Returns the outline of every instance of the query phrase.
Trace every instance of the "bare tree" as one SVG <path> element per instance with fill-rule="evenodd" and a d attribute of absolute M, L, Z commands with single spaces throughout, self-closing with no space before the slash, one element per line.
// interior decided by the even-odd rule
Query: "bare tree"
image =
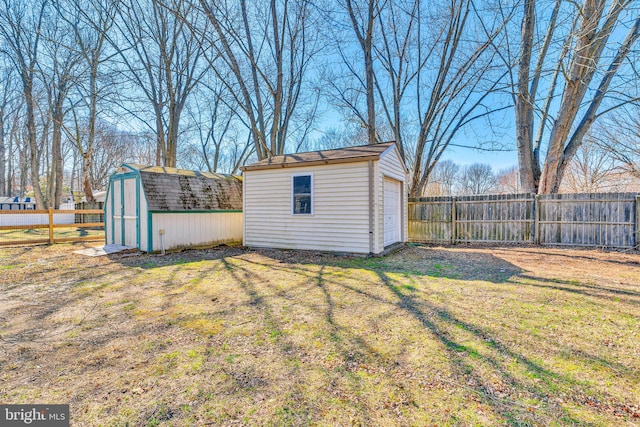
<path fill-rule="evenodd" d="M 321 136 L 312 141 L 305 147 L 305 151 L 319 150 L 336 149 L 350 146 L 363 145 L 368 143 L 368 131 L 355 123 L 351 122 L 342 127 L 338 128 L 332 127 L 324 130 Z"/>
<path fill-rule="evenodd" d="M 380 4 L 379 0 L 367 0 L 360 3 L 356 0 L 346 0 L 346 9 L 355 35 L 362 52 L 364 67 L 364 77 L 366 105 L 367 112 L 365 125 L 367 130 L 368 141 L 369 145 L 378 142 L 376 130 L 376 111 L 374 89 L 375 91 L 375 80 L 373 58 L 373 50 L 374 28 L 375 22 L 380 12 Z"/>
<path fill-rule="evenodd" d="M 424 52 L 420 56 L 427 62 L 418 70 L 415 96 L 419 99 L 426 94 L 422 101 L 418 100 L 418 115 L 420 124 L 413 161 L 411 190 L 412 194 L 418 195 L 427 183 L 433 169 L 446 149 L 453 144 L 460 131 L 475 121 L 489 116 L 497 111 L 509 107 L 496 105 L 496 101 L 491 99 L 491 95 L 502 88 L 505 72 L 494 70 L 492 65 L 497 55 L 498 39 L 502 33 L 508 18 L 492 14 L 481 15 L 475 8 L 472 1 L 461 0 L 453 3 L 444 15 L 444 22 L 433 45 L 436 49 Z M 434 64 L 437 68 L 435 73 L 429 71 Z M 476 33 L 475 37 L 470 35 Z"/>
<path fill-rule="evenodd" d="M 33 187 L 36 206 L 41 209 L 45 207 L 45 200 L 40 185 L 40 176 L 39 151 L 35 112 L 37 106 L 34 89 L 38 64 L 39 46 L 41 40 L 42 28 L 48 5 L 47 0 L 33 2 L 26 0 L 3 0 L 0 9 L 0 35 L 3 40 L 2 50 L 14 65 L 21 81 L 26 113 L 25 123 L 27 132 L 27 139 L 29 150 L 28 159 L 31 183 Z"/>
<path fill-rule="evenodd" d="M 186 22 L 190 20 L 202 22 L 196 15 L 197 11 L 189 2 L 174 0 L 163 3 L 159 0 L 128 0 L 118 2 L 118 15 L 113 27 L 119 33 L 108 37 L 110 44 L 118 54 L 130 80 L 142 93 L 151 106 L 153 113 L 152 123 L 148 122 L 142 113 L 134 111 L 129 105 L 135 102 L 135 98 L 125 97 L 121 104 L 123 108 L 149 126 L 156 133 L 157 139 L 156 164 L 172 167 L 176 167 L 180 120 L 188 99 L 206 70 L 201 63 L 204 45 L 203 36 L 208 31 L 204 27 L 202 33 L 191 32 Z"/>
<path fill-rule="evenodd" d="M 599 111 L 608 94 L 612 91 L 612 83 L 624 65 L 630 51 L 640 35 L 640 18 L 637 7 L 632 0 L 585 0 L 580 3 L 555 0 L 548 19 L 542 24 L 535 22 L 542 14 L 548 3 L 538 0 L 525 0 L 523 13 L 517 83 L 516 108 L 516 130 L 522 187 L 528 192 L 553 193 L 558 191 L 565 171 L 590 128 L 599 116 L 633 99 L 620 100 L 620 92 L 604 111 Z M 617 29 L 622 29 L 625 13 L 632 19 L 626 38 L 620 41 L 610 38 Z M 546 75 L 551 77 L 545 81 L 548 88 L 547 97 L 539 97 L 537 91 Z M 537 40 L 534 29 L 536 25 L 545 25 L 546 31 L 543 37 Z M 534 140 L 535 114 L 540 114 L 540 126 Z M 545 138 L 547 148 L 543 163 L 539 152 Z M 539 51 L 533 70 L 533 50 Z M 612 60 L 605 66 L 605 58 L 610 55 Z M 557 105 L 557 110 L 552 111 L 553 105 Z"/>
<path fill-rule="evenodd" d="M 203 85 L 201 92 L 193 98 L 191 105 L 187 105 L 187 115 L 189 119 L 193 143 L 185 147 L 185 152 L 190 153 L 184 156 L 184 163 L 193 168 L 217 172 L 236 173 L 249 156 L 253 154 L 254 145 L 243 134 L 243 126 L 237 115 L 237 111 L 231 106 L 232 100 L 223 83 L 214 79 L 212 84 Z"/>
<path fill-rule="evenodd" d="M 410 194 L 416 196 L 423 193 L 436 165 L 447 148 L 458 143 L 457 136 L 471 123 L 510 106 L 497 104 L 491 95 L 507 86 L 505 71 L 496 69 L 492 64 L 497 54 L 496 48 L 509 17 L 488 14 L 478 11 L 471 0 L 457 0 L 445 6 L 436 5 L 418 0 L 399 0 L 391 2 L 370 2 L 356 10 L 360 29 L 358 47 L 365 49 L 362 36 L 369 27 L 366 18 L 374 17 L 372 78 L 375 97 L 373 102 L 367 97 L 367 114 L 363 113 L 357 98 L 358 92 L 353 89 L 354 81 L 364 93 L 369 94 L 367 66 L 363 69 L 349 52 L 349 45 L 340 40 L 337 49 L 341 54 L 345 67 L 345 73 L 355 76 L 355 80 L 332 83 L 340 103 L 348 108 L 364 127 L 371 127 L 369 123 L 378 124 L 375 133 L 377 141 L 386 137 L 395 141 L 411 169 Z M 374 122 L 369 118 L 371 105 L 375 105 L 378 116 Z M 374 9 L 372 14 L 364 14 L 372 5 Z M 480 147 L 478 143 L 473 142 L 465 145 Z"/>
<path fill-rule="evenodd" d="M 15 70 L 10 64 L 3 65 L 0 69 L 0 196 L 7 196 L 10 192 L 10 178 L 11 168 L 6 166 L 10 165 L 12 153 L 11 152 L 11 131 L 10 127 L 12 120 L 18 113 L 18 107 L 16 106 L 14 93 L 18 89 L 15 84 Z"/>
<path fill-rule="evenodd" d="M 20 194 L 24 194 L 24 190 L 26 185 L 26 180 L 22 178 L 28 173 L 27 158 L 25 151 L 28 150 L 23 143 L 20 135 L 24 133 L 25 128 L 20 114 L 17 108 L 14 115 L 10 116 L 11 122 L 7 127 L 7 133 L 5 133 L 6 151 L 6 196 L 15 196 L 14 190 L 18 181 L 20 184 Z M 16 168 L 16 163 L 20 166 Z"/>
<path fill-rule="evenodd" d="M 496 175 L 496 189 L 499 193 L 506 194 L 517 194 L 521 192 L 519 181 L 519 172 L 517 166 L 512 166 L 512 167 L 503 169 L 499 171 Z"/>
<path fill-rule="evenodd" d="M 74 39 L 73 32 L 64 20 L 56 12 L 48 15 L 47 23 L 43 27 L 42 53 L 38 68 L 41 80 L 46 90 L 49 113 L 51 120 L 51 164 L 50 173 L 47 179 L 47 193 L 50 206 L 58 209 L 61 202 L 63 186 L 63 129 L 65 117 L 68 111 L 67 104 L 69 92 L 77 80 L 81 56 L 74 47 Z"/>
<path fill-rule="evenodd" d="M 242 0 L 235 2 L 200 0 L 200 5 L 213 29 L 216 39 L 210 41 L 214 54 L 208 56 L 210 67 L 216 73 L 242 114 L 237 114 L 249 131 L 257 158 L 262 159 L 282 154 L 288 141 L 299 144 L 307 137 L 316 114 L 318 97 L 309 79 L 310 63 L 321 47 L 318 42 L 318 32 L 314 30 L 314 11 L 310 0 L 271 0 L 263 2 L 249 2 Z M 202 33 L 201 29 L 194 26 L 194 31 Z M 227 73 L 232 75 L 233 79 L 226 78 Z"/>
<path fill-rule="evenodd" d="M 427 186 L 425 193 L 431 196 L 451 196 L 455 194 L 455 187 L 456 187 L 460 172 L 460 165 L 451 160 L 441 160 L 436 165 L 433 170 L 431 178 Z"/>
<path fill-rule="evenodd" d="M 624 191 L 626 188 L 631 176 L 618 166 L 621 166 L 612 155 L 596 143 L 591 132 L 584 139 L 584 141 L 573 158 L 566 172 L 561 189 L 562 192 L 580 193 L 592 193 L 608 191 Z"/>
<path fill-rule="evenodd" d="M 458 183 L 459 187 L 459 193 L 465 195 L 479 195 L 486 194 L 495 189 L 496 183 L 495 175 L 490 164 L 475 163 L 464 167 L 463 166 Z"/>
<path fill-rule="evenodd" d="M 98 117 L 99 103 L 105 96 L 107 84 L 101 80 L 106 63 L 111 59 L 108 55 L 107 48 L 107 38 L 113 25 L 116 13 L 116 3 L 112 0 L 68 0 L 64 1 L 56 0 L 54 4 L 60 17 L 67 22 L 74 37 L 74 48 L 82 59 L 84 66 L 84 79 L 76 79 L 75 88 L 79 96 L 77 100 L 72 107 L 73 119 L 73 128 L 65 128 L 82 159 L 82 185 L 87 201 L 94 201 L 93 190 L 91 184 L 90 172 L 95 146 L 95 128 Z M 80 108 L 86 108 L 86 129 L 80 125 Z"/>
<path fill-rule="evenodd" d="M 618 110 L 616 114 L 606 118 L 590 134 L 593 144 L 597 145 L 601 151 L 616 160 L 620 168 L 626 173 L 640 180 L 640 106 L 631 106 L 623 110 Z"/>
<path fill-rule="evenodd" d="M 154 142 L 155 136 L 150 133 L 135 133 L 122 130 L 105 121 L 98 118 L 95 124 L 95 146 L 90 171 L 90 184 L 93 189 L 106 189 L 109 178 L 113 171 L 124 163 L 131 163 L 147 165 L 152 164 L 155 158 L 156 151 Z"/>

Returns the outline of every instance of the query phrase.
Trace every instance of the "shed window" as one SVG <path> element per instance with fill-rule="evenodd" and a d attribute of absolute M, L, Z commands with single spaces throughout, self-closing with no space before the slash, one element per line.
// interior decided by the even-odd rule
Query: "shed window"
<path fill-rule="evenodd" d="M 312 175 L 294 175 L 292 184 L 293 190 L 293 214 L 312 214 Z"/>

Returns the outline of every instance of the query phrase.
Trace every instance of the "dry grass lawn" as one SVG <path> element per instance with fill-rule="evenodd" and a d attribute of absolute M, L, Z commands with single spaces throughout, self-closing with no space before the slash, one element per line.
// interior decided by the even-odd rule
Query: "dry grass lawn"
<path fill-rule="evenodd" d="M 288 251 L 250 250 L 229 247 L 172 254 L 90 258 L 71 253 L 81 244 L 0 249 L 0 403 L 70 403 L 73 426 L 327 425 L 423 425 L 637 425 L 640 421 L 640 255 L 528 247 L 409 247 L 384 258 L 367 259 Z"/>
<path fill-rule="evenodd" d="M 48 241 L 49 237 L 49 232 L 48 228 L 38 228 L 36 229 L 26 229 L 4 230 L 0 230 L 0 245 L 5 244 L 11 245 L 16 242 L 43 241 Z M 54 229 L 54 239 L 61 239 L 84 238 L 95 237 L 98 242 L 104 239 L 104 229 L 68 227 L 66 227 L 64 228 L 58 228 Z"/>

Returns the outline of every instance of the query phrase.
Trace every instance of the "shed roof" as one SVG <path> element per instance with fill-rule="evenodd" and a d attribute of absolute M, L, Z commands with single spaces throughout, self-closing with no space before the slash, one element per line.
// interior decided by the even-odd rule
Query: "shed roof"
<path fill-rule="evenodd" d="M 307 166 L 324 164 L 356 162 L 372 160 L 379 160 L 381 155 L 391 147 L 395 146 L 395 142 L 385 142 L 385 143 L 348 147 L 338 149 L 315 151 L 277 156 L 268 159 L 264 159 L 255 163 L 240 168 L 244 171 Z"/>
<path fill-rule="evenodd" d="M 147 166 L 132 164 L 123 165 L 137 171 L 140 175 L 149 210 L 156 211 L 184 211 L 207 210 L 242 210 L 242 178 L 237 176 L 156 166 Z"/>

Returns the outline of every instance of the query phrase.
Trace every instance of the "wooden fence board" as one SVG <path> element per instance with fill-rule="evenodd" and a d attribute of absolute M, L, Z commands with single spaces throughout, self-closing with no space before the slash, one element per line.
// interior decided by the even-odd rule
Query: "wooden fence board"
<path fill-rule="evenodd" d="M 532 194 L 418 198 L 409 198 L 409 240 L 431 242 L 490 242 L 531 243 L 564 246 L 570 245 L 621 248 L 637 247 L 640 242 L 638 230 L 639 226 L 640 196 L 636 193 L 600 193 L 596 194 L 564 194 L 536 196 Z"/>

